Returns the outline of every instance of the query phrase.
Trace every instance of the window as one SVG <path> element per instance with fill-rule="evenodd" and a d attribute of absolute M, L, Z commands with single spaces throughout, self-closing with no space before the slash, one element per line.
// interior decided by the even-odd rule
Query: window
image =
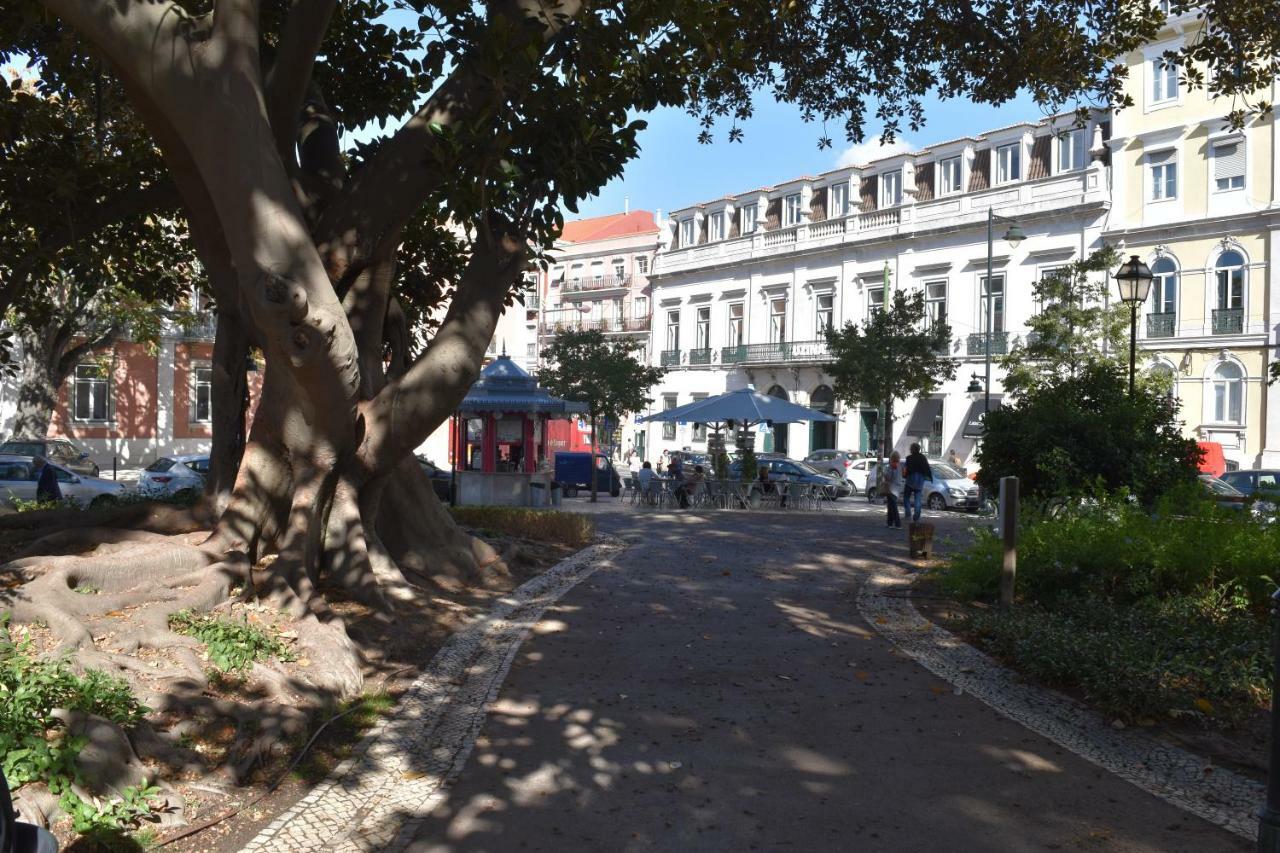
<path fill-rule="evenodd" d="M 889 207 L 901 204 L 901 171 L 895 171 L 881 174 L 881 192 L 880 207 Z"/>
<path fill-rule="evenodd" d="M 847 205 L 848 191 L 848 183 L 831 184 L 829 191 L 829 199 L 830 209 L 828 216 L 832 218 L 845 215 L 848 211 Z"/>
<path fill-rule="evenodd" d="M 582 278 L 583 270 L 583 263 L 575 263 L 571 266 L 570 275 L 570 279 L 574 281 L 578 281 Z"/>
<path fill-rule="evenodd" d="M 782 343 L 786 341 L 786 313 L 787 301 L 785 297 L 770 299 L 770 316 L 769 339 L 770 343 Z"/>
<path fill-rule="evenodd" d="M 1215 144 L 1212 149 L 1215 190 L 1221 192 L 1243 189 L 1245 181 L 1245 146 L 1239 139 Z"/>
<path fill-rule="evenodd" d="M 211 421 L 211 400 L 212 368 L 207 366 L 196 366 L 192 375 L 192 398 L 191 421 L 202 423 Z"/>
<path fill-rule="evenodd" d="M 754 232 L 756 228 L 757 207 L 754 203 L 740 209 L 738 213 L 739 217 L 740 233 L 745 236 Z"/>
<path fill-rule="evenodd" d="M 1150 173 L 1151 193 L 1151 201 L 1174 200 L 1177 196 L 1177 171 L 1176 152 L 1172 150 L 1150 153 L 1147 158 Z"/>
<path fill-rule="evenodd" d="M 947 315 L 946 310 L 947 283 L 945 279 L 927 281 L 925 285 L 926 315 L 927 328 L 932 329 L 946 322 Z"/>
<path fill-rule="evenodd" d="M 673 422 L 664 422 L 662 426 L 662 438 L 667 441 L 673 441 L 676 437 L 676 424 Z M 663 407 L 664 411 L 676 408 L 677 402 L 677 394 L 663 394 Z"/>
<path fill-rule="evenodd" d="M 1239 252 L 1232 250 L 1221 253 L 1215 265 L 1217 284 L 1217 309 L 1222 310 L 1243 309 L 1244 278 L 1245 272 L 1243 258 Z"/>
<path fill-rule="evenodd" d="M 85 363 L 76 366 L 73 383 L 73 420 L 107 422 L 109 415 L 109 378 L 106 370 L 102 365 L 95 363 Z"/>
<path fill-rule="evenodd" d="M 822 338 L 825 333 L 833 329 L 834 315 L 834 294 L 818 294 L 816 298 L 816 321 L 815 326 L 818 338 Z"/>
<path fill-rule="evenodd" d="M 632 307 L 633 315 L 637 318 L 642 318 L 648 315 L 647 297 L 638 296 L 633 299 Z"/>
<path fill-rule="evenodd" d="M 1163 314 L 1176 314 L 1178 282 L 1177 266 L 1172 259 L 1167 257 L 1161 257 L 1156 260 L 1151 267 L 1153 278 L 1151 296 L 1152 301 L 1150 309 L 1152 313 Z"/>
<path fill-rule="evenodd" d="M 733 347 L 741 346 L 744 342 L 744 303 L 739 302 L 728 304 L 728 346 Z"/>
<path fill-rule="evenodd" d="M 1241 423 L 1243 406 L 1243 373 L 1239 366 L 1231 362 L 1223 362 L 1216 369 L 1213 376 L 1212 387 L 1213 423 Z"/>
<path fill-rule="evenodd" d="M 704 306 L 697 309 L 696 326 L 696 347 L 699 349 L 709 349 L 710 345 L 710 314 L 711 310 L 709 306 Z"/>
<path fill-rule="evenodd" d="M 980 277 L 981 298 L 980 303 L 981 315 L 979 319 L 979 328 L 984 332 L 988 330 L 988 316 L 991 316 L 991 330 L 998 334 L 1004 332 L 1003 300 L 1004 278 L 1002 274 L 993 276 L 989 288 L 986 275 Z"/>
<path fill-rule="evenodd" d="M 642 275 L 648 275 L 648 268 L 649 260 L 647 256 L 640 255 L 642 256 L 637 256 L 635 260 L 638 273 Z"/>
<path fill-rule="evenodd" d="M 604 272 L 604 264 L 603 260 L 591 261 L 590 269 L 593 280 L 599 281 L 603 278 Z"/>
<path fill-rule="evenodd" d="M 1058 173 L 1064 173 L 1083 169 L 1085 165 L 1085 131 L 1082 127 L 1062 134 L 1057 137 L 1058 143 Z"/>
<path fill-rule="evenodd" d="M 1005 183 L 1021 179 L 1020 178 L 1021 143 L 1013 143 L 996 148 L 997 183 Z"/>
<path fill-rule="evenodd" d="M 799 224 L 801 216 L 801 198 L 800 194 L 793 194 L 786 197 L 784 205 L 784 226 L 791 226 Z"/>
<path fill-rule="evenodd" d="M 683 248 L 693 245 L 695 241 L 694 218 L 688 218 L 680 221 L 679 245 Z"/>
<path fill-rule="evenodd" d="M 867 287 L 867 316 L 884 311 L 885 293 L 883 286 Z"/>
<path fill-rule="evenodd" d="M 1150 65 L 1152 85 L 1151 90 L 1151 103 L 1156 104 L 1169 102 L 1177 99 L 1179 94 L 1178 69 L 1177 64 L 1167 64 L 1163 58 L 1157 57 L 1151 61 Z"/>
<path fill-rule="evenodd" d="M 692 441 L 699 443 L 705 442 L 707 437 L 707 424 L 695 422 L 692 426 Z M 691 402 L 697 402 L 706 399 L 708 395 L 705 393 L 695 393 L 691 395 Z"/>
<path fill-rule="evenodd" d="M 944 421 L 943 414 L 943 410 L 945 406 L 945 402 L 939 408 L 934 418 L 927 440 L 926 453 L 932 455 L 941 456 L 943 451 Z"/>
<path fill-rule="evenodd" d="M 962 160 L 960 156 L 955 156 L 939 161 L 939 195 L 946 195 L 961 192 L 963 187 L 962 178 Z"/>
<path fill-rule="evenodd" d="M 620 280 L 626 277 L 626 269 L 625 260 L 621 258 L 616 258 L 612 260 L 613 271 L 615 278 Z"/>
<path fill-rule="evenodd" d="M 536 342 L 528 342 L 526 345 L 526 358 L 531 361 L 535 359 L 537 355 Z"/>
<path fill-rule="evenodd" d="M 667 318 L 666 341 L 666 349 L 669 351 L 675 351 L 679 349 L 679 324 L 680 318 L 678 310 L 668 311 Z"/>
<path fill-rule="evenodd" d="M 723 211 L 712 214 L 709 218 L 709 239 L 712 241 L 720 241 L 724 239 L 725 235 L 725 213 Z"/>
<path fill-rule="evenodd" d="M 1058 303 L 1058 299 L 1051 294 L 1037 293 L 1035 300 L 1034 313 L 1038 316 L 1046 309 Z M 1068 271 L 1063 267 L 1045 267 L 1040 270 L 1039 279 L 1042 283 L 1059 278 Z"/>
<path fill-rule="evenodd" d="M 1171 399 L 1177 399 L 1177 381 L 1175 369 L 1169 364 L 1162 362 L 1156 362 L 1150 368 L 1149 375 L 1163 395 Z"/>

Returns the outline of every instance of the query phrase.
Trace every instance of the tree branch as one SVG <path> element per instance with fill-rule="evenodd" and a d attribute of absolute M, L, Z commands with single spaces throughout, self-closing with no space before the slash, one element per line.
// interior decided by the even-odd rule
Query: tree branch
<path fill-rule="evenodd" d="M 265 94 L 268 117 L 280 156 L 285 163 L 295 162 L 294 144 L 304 100 L 309 89 L 316 56 L 324 39 L 336 0 L 294 0 L 283 27 L 274 60 L 266 76 Z"/>

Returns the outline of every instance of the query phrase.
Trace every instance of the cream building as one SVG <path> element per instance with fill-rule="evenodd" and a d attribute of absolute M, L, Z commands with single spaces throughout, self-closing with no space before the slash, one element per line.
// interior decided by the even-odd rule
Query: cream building
<path fill-rule="evenodd" d="M 1160 40 L 1129 56 L 1128 91 L 1134 106 L 1115 112 L 1110 143 L 1114 184 L 1112 211 L 1104 237 L 1127 255 L 1138 254 L 1157 276 L 1139 322 L 1140 345 L 1155 356 L 1152 369 L 1171 372 L 1187 435 L 1222 444 L 1227 461 L 1242 468 L 1280 465 L 1280 387 L 1267 388 L 1267 367 L 1280 325 L 1280 310 L 1274 303 L 1278 271 L 1272 259 L 1280 226 L 1280 156 L 1274 115 L 1251 116 L 1241 130 L 1231 130 L 1225 119 L 1230 103 L 1210 100 L 1205 90 L 1189 91 L 1176 68 L 1165 67 L 1159 54 L 1182 45 L 1199 24 L 1193 13 L 1171 19 Z M 1260 96 L 1274 103 L 1280 92 L 1276 85 Z"/>

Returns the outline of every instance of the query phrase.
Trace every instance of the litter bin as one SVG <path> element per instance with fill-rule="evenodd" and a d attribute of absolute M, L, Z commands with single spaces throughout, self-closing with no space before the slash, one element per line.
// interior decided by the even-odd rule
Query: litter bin
<path fill-rule="evenodd" d="M 561 505 L 561 486 L 559 482 L 553 480 L 550 484 L 550 491 L 551 505 L 557 507 Z"/>
<path fill-rule="evenodd" d="M 530 496 L 530 505 L 534 507 L 544 507 L 548 505 L 549 499 L 547 492 L 547 484 L 539 481 L 531 481 L 529 485 L 531 489 Z"/>
<path fill-rule="evenodd" d="M 914 559 L 931 557 L 935 528 L 933 524 L 925 523 L 909 523 L 907 530 L 908 534 L 910 558 Z"/>

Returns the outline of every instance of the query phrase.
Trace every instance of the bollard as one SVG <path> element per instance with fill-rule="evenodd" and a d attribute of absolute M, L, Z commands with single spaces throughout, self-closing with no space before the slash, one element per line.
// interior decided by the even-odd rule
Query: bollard
<path fill-rule="evenodd" d="M 1000 479 L 999 500 L 999 524 L 1003 545 L 1003 561 L 1000 582 L 1000 606 L 1005 607 L 1012 606 L 1014 599 L 1014 589 L 1016 570 L 1016 547 L 1018 512 L 1018 493 L 1019 482 L 1017 477 L 1004 477 Z"/>
<path fill-rule="evenodd" d="M 112 481 L 118 480 L 117 479 L 118 456 L 113 456 L 112 465 Z"/>
<path fill-rule="evenodd" d="M 1272 639 L 1273 675 L 1268 778 L 1266 802 L 1258 813 L 1259 823 L 1257 846 L 1258 853 L 1280 853 L 1280 764 L 1277 760 L 1277 753 L 1280 749 L 1280 715 L 1277 707 L 1280 696 L 1280 589 L 1272 597 Z"/>

